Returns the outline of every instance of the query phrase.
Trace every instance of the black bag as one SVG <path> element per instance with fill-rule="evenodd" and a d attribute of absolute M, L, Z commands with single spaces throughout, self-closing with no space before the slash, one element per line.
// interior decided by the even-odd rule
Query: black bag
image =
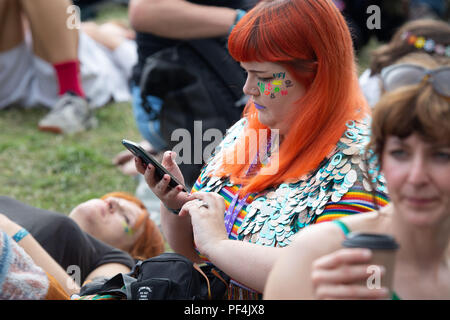
<path fill-rule="evenodd" d="M 211 265 L 198 266 L 184 256 L 174 253 L 164 253 L 160 255 L 143 261 L 139 261 L 129 274 L 118 274 L 109 280 L 101 284 L 97 283 L 92 283 L 84 286 L 80 292 L 81 297 L 94 294 L 101 295 L 111 295 L 130 300 L 205 300 L 210 299 L 217 300 L 226 299 L 227 295 L 228 285 L 230 278 L 225 274 Z"/>
<path fill-rule="evenodd" d="M 163 100 L 160 117 L 161 127 L 161 132 L 169 148 L 173 149 L 180 141 L 172 141 L 171 137 L 174 130 L 181 128 L 187 129 L 191 137 L 191 150 L 199 150 L 193 147 L 195 142 L 194 134 L 203 136 L 204 132 L 211 128 L 219 129 L 223 135 L 240 118 L 247 99 L 241 90 L 245 82 L 245 72 L 235 60 L 230 56 L 226 47 L 226 39 L 220 38 L 184 41 L 175 46 L 164 49 L 148 57 L 142 73 L 140 86 L 142 98 L 144 108 L 148 108 L 146 96 L 151 95 L 158 97 Z M 199 163 L 199 155 L 195 156 L 192 151 L 190 161 L 179 165 L 188 186 L 192 186 L 199 173 L 205 159 Z M 194 123 L 201 120 L 201 132 L 194 133 Z M 205 143 L 202 138 L 202 158 L 204 149 L 210 142 Z M 185 159 L 187 155 L 179 155 Z M 213 141 L 217 144 L 221 141 Z"/>

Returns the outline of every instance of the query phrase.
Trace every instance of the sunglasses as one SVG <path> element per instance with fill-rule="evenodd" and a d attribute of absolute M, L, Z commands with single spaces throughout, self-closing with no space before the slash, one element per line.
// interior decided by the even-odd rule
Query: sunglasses
<path fill-rule="evenodd" d="M 412 64 L 397 64 L 382 69 L 381 73 L 384 89 L 387 91 L 392 91 L 401 87 L 418 84 L 424 81 L 429 82 L 437 93 L 447 99 L 450 99 L 450 67 L 443 67 L 431 70 Z"/>

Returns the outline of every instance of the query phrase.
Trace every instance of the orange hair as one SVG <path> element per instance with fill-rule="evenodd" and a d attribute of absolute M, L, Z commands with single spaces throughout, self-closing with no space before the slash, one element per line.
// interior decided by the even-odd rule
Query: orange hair
<path fill-rule="evenodd" d="M 144 214 L 141 215 L 132 229 L 137 230 L 143 225 L 143 232 L 136 240 L 128 252 L 133 258 L 140 259 L 145 259 L 162 254 L 165 250 L 164 239 L 156 224 L 150 219 L 149 214 L 144 204 L 137 197 L 125 192 L 112 192 L 104 195 L 101 199 L 105 199 L 109 197 L 115 197 L 124 199 L 134 203 L 141 209 Z"/>
<path fill-rule="evenodd" d="M 333 3 L 328 0 L 264 0 L 259 3 L 241 19 L 230 34 L 228 42 L 229 52 L 235 60 L 242 62 L 269 62 L 278 63 L 287 69 L 291 75 L 306 88 L 305 95 L 295 103 L 297 107 L 291 116 L 292 124 L 280 147 L 278 171 L 271 175 L 258 175 L 246 178 L 245 173 L 249 166 L 249 161 L 242 164 L 223 164 L 219 175 L 230 176 L 232 183 L 244 185 L 240 191 L 241 196 L 249 192 L 257 192 L 284 182 L 297 181 L 300 177 L 317 168 L 322 160 L 329 155 L 344 132 L 346 121 L 361 118 L 370 111 L 359 87 L 351 36 L 345 20 Z M 257 111 L 253 103 L 250 99 L 243 112 L 248 121 L 247 129 L 257 133 L 259 142 L 259 129 L 269 129 L 258 121 Z M 245 136 L 231 150 L 225 150 L 226 153 L 235 153 L 238 147 L 246 146 Z M 256 154 L 255 147 L 244 148 L 248 154 L 248 159 L 252 159 Z"/>

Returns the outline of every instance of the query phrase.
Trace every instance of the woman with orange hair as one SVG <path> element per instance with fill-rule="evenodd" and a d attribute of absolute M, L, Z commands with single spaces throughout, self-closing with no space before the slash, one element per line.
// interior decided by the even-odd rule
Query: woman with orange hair
<path fill-rule="evenodd" d="M 249 74 L 243 90 L 250 98 L 241 119 L 231 128 L 202 171 L 190 195 L 181 191 L 182 187 L 168 188 L 169 175 L 157 182 L 151 165 L 145 168 L 140 160 L 136 158 L 138 171 L 144 175 L 149 186 L 161 200 L 161 222 L 166 238 L 173 249 L 198 262 L 204 257 L 232 278 L 229 293 L 230 297 L 260 298 L 268 274 L 282 247 L 289 245 L 294 235 L 308 225 L 374 209 L 375 204 L 386 205 L 384 184 L 375 167 L 371 169 L 376 187 L 372 188 L 367 175 L 361 170 L 364 147 L 369 138 L 369 109 L 359 88 L 350 33 L 344 19 L 331 0 L 268 0 L 260 2 L 240 20 L 230 34 L 228 44 L 230 53 Z M 163 158 L 163 164 L 181 183 L 184 179 L 174 161 L 173 152 L 168 151 Z M 171 213 L 183 208 L 178 216 Z"/>
<path fill-rule="evenodd" d="M 119 273 L 127 273 L 135 264 L 135 259 L 146 259 L 163 253 L 165 249 L 164 239 L 156 224 L 149 218 L 149 214 L 141 201 L 132 195 L 124 192 L 111 192 L 98 199 L 92 199 L 79 204 L 70 212 L 69 216 L 33 207 L 6 196 L 0 196 L 0 213 L 4 213 L 4 220 L 7 224 L 0 224 L 0 228 L 6 232 L 10 232 L 12 237 L 18 230 L 23 234 L 30 234 L 39 244 L 64 270 L 72 275 L 79 285 L 88 280 L 98 277 L 111 277 Z"/>

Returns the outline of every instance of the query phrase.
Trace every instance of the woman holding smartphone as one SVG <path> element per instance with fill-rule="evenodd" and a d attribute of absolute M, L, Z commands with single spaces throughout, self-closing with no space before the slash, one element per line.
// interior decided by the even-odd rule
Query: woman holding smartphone
<path fill-rule="evenodd" d="M 369 184 L 361 169 L 362 153 L 368 140 L 368 107 L 358 86 L 351 36 L 344 19 L 331 0 L 267 1 L 260 2 L 239 21 L 229 36 L 228 47 L 231 55 L 249 73 L 243 90 L 250 98 L 241 120 L 232 126 L 203 169 L 190 194 L 182 191 L 182 187 L 168 188 L 170 177 L 166 175 L 160 180 L 155 177 L 153 165 L 146 166 L 136 157 L 136 165 L 152 190 L 161 199 L 161 225 L 166 238 L 173 250 L 199 262 L 207 260 L 230 276 L 229 298 L 260 298 L 270 269 L 284 247 L 290 244 L 294 235 L 306 226 L 338 217 L 372 210 L 374 205 Z M 164 154 L 162 164 L 177 179 L 183 184 L 183 178 L 175 162 L 175 154 L 169 151 Z M 387 203 L 382 177 L 375 173 L 376 199 L 382 206 Z"/>

